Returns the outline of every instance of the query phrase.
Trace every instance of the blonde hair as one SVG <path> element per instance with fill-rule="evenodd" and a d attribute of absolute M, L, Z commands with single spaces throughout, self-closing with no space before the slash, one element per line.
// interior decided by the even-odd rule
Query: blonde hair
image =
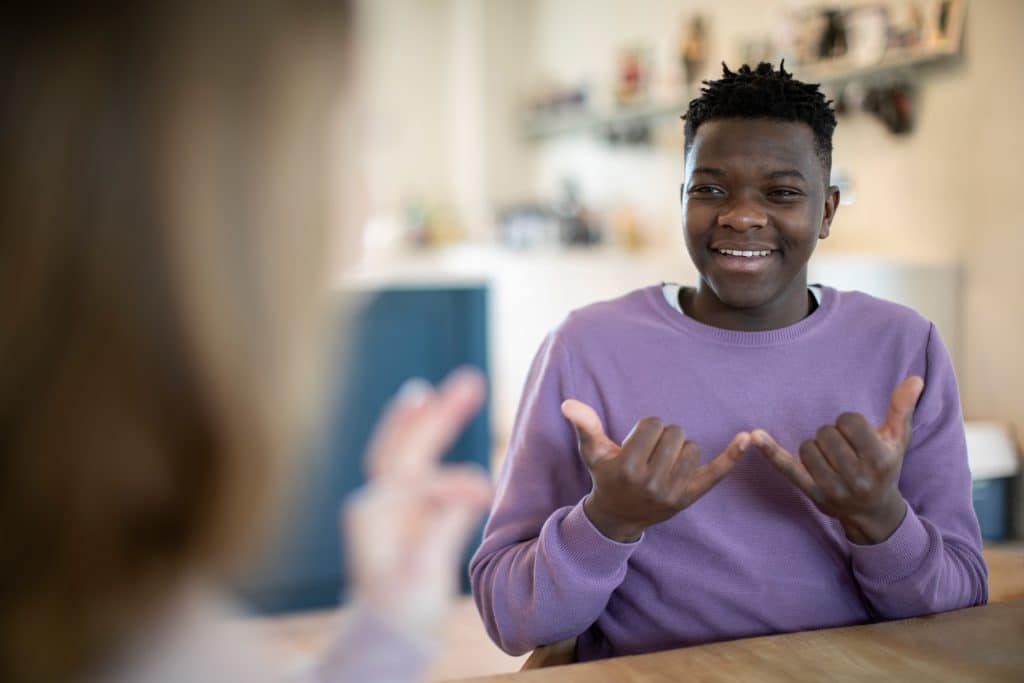
<path fill-rule="evenodd" d="M 348 9 L 345 2 L 211 2 L 101 3 L 58 16 L 31 8 L 7 10 L 0 108 L 0 436 L 0 680 L 64 681 L 92 671 L 167 601 L 188 574 L 223 572 L 258 529 L 280 488 L 280 459 L 293 447 L 315 373 L 311 358 L 324 287 L 331 191 L 329 130 L 344 72 Z"/>

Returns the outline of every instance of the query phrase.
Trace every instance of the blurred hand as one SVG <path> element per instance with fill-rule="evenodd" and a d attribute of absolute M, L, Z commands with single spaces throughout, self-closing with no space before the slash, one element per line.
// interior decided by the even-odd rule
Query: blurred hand
<path fill-rule="evenodd" d="M 428 635 L 443 617 L 457 589 L 460 559 L 470 536 L 490 502 L 493 490 L 484 471 L 474 466 L 441 465 L 439 461 L 481 406 L 485 393 L 484 379 L 476 370 L 458 370 L 436 390 L 423 380 L 412 380 L 403 387 L 378 424 L 367 453 L 368 484 L 348 500 L 343 515 L 344 538 L 350 570 L 353 597 L 396 626 L 419 636 Z"/>
<path fill-rule="evenodd" d="M 820 427 L 814 439 L 801 443 L 798 460 L 784 449 L 763 429 L 752 432 L 753 442 L 776 468 L 806 494 L 823 513 L 840 520 L 849 541 L 862 544 L 880 543 L 888 538 L 902 522 L 906 511 L 906 503 L 898 489 L 898 482 L 905 453 L 910 441 L 913 413 L 924 386 L 921 377 L 912 376 L 903 381 L 894 391 L 885 421 L 876 430 L 860 413 L 841 414 L 835 424 Z"/>
<path fill-rule="evenodd" d="M 575 399 L 562 403 L 562 413 L 573 425 L 577 434 L 580 454 L 592 477 L 593 487 L 583 505 L 587 516 L 604 535 L 619 542 L 634 542 L 648 526 L 667 520 L 696 501 L 733 469 L 749 442 L 749 434 L 742 432 L 736 435 L 723 453 L 705 465 L 700 465 L 700 449 L 694 442 L 686 440 L 683 430 L 675 425 L 665 425 L 661 420 L 651 417 L 640 419 L 620 447 L 606 435 L 599 417 L 592 407 Z"/>

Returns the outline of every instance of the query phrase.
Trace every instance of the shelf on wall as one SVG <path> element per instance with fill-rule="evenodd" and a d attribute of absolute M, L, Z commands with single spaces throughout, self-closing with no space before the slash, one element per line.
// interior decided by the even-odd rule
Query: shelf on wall
<path fill-rule="evenodd" d="M 527 117 L 525 125 L 525 136 L 531 140 L 537 140 L 569 134 L 605 130 L 639 121 L 650 121 L 674 116 L 681 116 L 685 111 L 689 101 L 685 96 L 681 95 L 676 98 L 663 102 L 623 106 L 609 110 L 589 111 L 573 111 L 555 114 L 538 114 Z"/>
<path fill-rule="evenodd" d="M 651 122 L 684 115 L 692 94 L 682 93 L 665 101 L 618 107 L 614 109 L 573 111 L 555 114 L 537 114 L 526 117 L 524 127 L 525 137 L 533 142 L 560 136 L 588 132 L 600 132 L 638 122 Z M 841 85 L 854 81 L 870 81 L 883 79 L 924 66 L 943 63 L 959 55 L 959 45 L 952 40 L 928 49 L 890 49 L 884 58 L 872 64 L 854 64 L 844 58 L 805 64 L 794 68 L 794 73 L 800 80 L 825 85 Z"/>
<path fill-rule="evenodd" d="M 881 79 L 923 66 L 946 62 L 958 54 L 958 48 L 942 45 L 925 50 L 905 49 L 890 49 L 880 61 L 868 64 L 856 64 L 844 59 L 836 59 L 807 64 L 795 67 L 794 73 L 800 80 L 827 85 L 840 85 L 854 81 L 867 81 Z"/>

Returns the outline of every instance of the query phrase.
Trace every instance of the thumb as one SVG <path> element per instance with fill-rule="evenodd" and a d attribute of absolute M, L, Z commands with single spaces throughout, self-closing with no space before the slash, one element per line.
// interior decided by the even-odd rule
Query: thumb
<path fill-rule="evenodd" d="M 910 440 L 912 420 L 916 405 L 924 387 L 923 378 L 916 376 L 912 376 L 905 379 L 894 391 L 892 395 L 887 415 L 878 432 L 882 437 L 906 445 Z"/>
<path fill-rule="evenodd" d="M 600 418 L 592 407 L 580 401 L 573 399 L 562 402 L 561 410 L 564 417 L 573 425 L 578 437 L 580 453 L 587 465 L 592 465 L 608 458 L 614 457 L 620 450 L 619 446 L 606 436 Z"/>

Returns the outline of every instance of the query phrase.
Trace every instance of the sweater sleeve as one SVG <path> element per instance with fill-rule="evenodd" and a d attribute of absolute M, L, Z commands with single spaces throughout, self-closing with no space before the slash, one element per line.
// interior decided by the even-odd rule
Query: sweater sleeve
<path fill-rule="evenodd" d="M 982 557 L 979 525 L 972 506 L 971 484 L 962 414 L 955 377 L 949 356 L 933 325 L 929 331 L 924 362 L 924 389 L 914 415 L 912 438 L 904 459 L 899 485 L 908 506 L 905 519 L 889 539 L 877 545 L 853 545 L 851 553 L 854 574 L 866 597 L 879 617 L 891 619 L 902 618 L 984 604 L 987 600 L 987 570 Z"/>
<path fill-rule="evenodd" d="M 469 565 L 474 597 L 490 637 L 505 651 L 516 656 L 541 645 L 580 635 L 599 618 L 612 593 L 625 578 L 628 560 L 643 538 L 632 544 L 617 543 L 601 534 L 583 512 L 582 501 L 590 491 L 591 479 L 578 454 L 574 430 L 559 412 L 562 401 L 571 397 L 590 401 L 601 412 L 595 397 L 576 395 L 570 356 L 555 332 L 547 337 L 531 367 L 513 429 L 496 496 L 481 545 Z"/>

